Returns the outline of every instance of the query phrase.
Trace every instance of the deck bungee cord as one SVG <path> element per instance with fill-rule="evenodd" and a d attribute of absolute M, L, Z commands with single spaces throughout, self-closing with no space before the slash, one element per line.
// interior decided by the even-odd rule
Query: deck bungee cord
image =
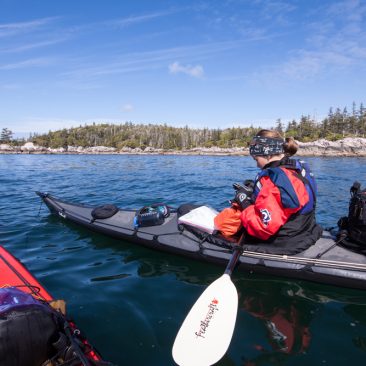
<path fill-rule="evenodd" d="M 288 262 L 299 264 L 312 264 L 324 267 L 337 267 L 335 268 L 341 267 L 349 270 L 366 271 L 366 264 L 362 264 L 332 260 L 328 260 L 312 258 L 297 257 L 292 257 L 287 255 L 283 255 L 262 253 L 253 252 L 244 250 L 242 255 L 256 258 Z"/>
<path fill-rule="evenodd" d="M 180 214 L 185 210 L 179 210 L 184 204 L 158 224 L 150 226 L 135 226 L 135 218 L 139 210 L 123 209 L 119 208 L 111 217 L 93 220 L 92 211 L 101 206 L 93 206 L 63 201 L 48 194 L 38 192 L 38 194 L 51 212 L 57 215 L 61 219 L 92 231 L 101 233 L 119 240 L 136 245 L 197 260 L 224 265 L 235 250 L 238 238 L 233 237 L 227 238 L 220 234 L 205 232 L 187 224 L 179 222 Z M 244 243 L 243 252 L 238 259 L 238 269 L 254 273 L 278 276 L 298 279 L 344 287 L 366 289 L 366 256 L 344 246 L 342 242 L 328 231 L 324 231 L 322 236 L 311 246 L 305 250 L 297 248 L 284 248 L 269 244 L 260 244 Z"/>
<path fill-rule="evenodd" d="M 296 256 L 273 254 L 249 251 L 244 249 L 242 255 L 255 258 L 264 259 L 299 264 L 312 264 L 325 267 L 339 267 L 350 270 L 366 271 L 366 264 L 361 264 L 341 261 L 333 260 L 328 260 L 316 258 L 308 258 Z M 184 231 L 179 230 L 177 231 L 153 235 L 150 232 L 139 229 L 137 233 L 151 235 L 157 240 L 160 236 L 177 235 L 185 235 Z M 96 220 L 92 223 L 96 223 L 100 222 L 103 225 L 109 227 L 122 228 L 133 233 L 137 232 L 136 229 L 114 224 L 103 222 L 100 220 Z M 234 245 L 226 244 L 209 243 L 218 248 L 226 248 L 230 250 L 234 250 Z M 208 250 L 206 249 L 214 250 L 211 248 L 205 248 L 201 245 L 206 239 L 204 235 L 202 240 L 189 238 L 194 241 L 199 245 L 201 250 Z M 321 256 L 339 244 L 342 240 L 338 240 L 323 252 L 318 253 L 317 257 Z M 89 220 L 88 217 L 73 213 L 72 215 L 84 220 Z M 59 206 L 63 213 L 65 213 L 65 209 Z"/>

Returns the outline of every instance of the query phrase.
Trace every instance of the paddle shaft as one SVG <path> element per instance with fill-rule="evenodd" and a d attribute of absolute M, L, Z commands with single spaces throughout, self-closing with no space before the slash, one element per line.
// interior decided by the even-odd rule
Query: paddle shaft
<path fill-rule="evenodd" d="M 243 232 L 238 242 L 238 244 L 234 249 L 233 253 L 227 266 L 224 273 L 230 276 L 231 276 L 232 273 L 242 253 L 243 249 L 242 245 L 245 239 L 245 232 Z"/>
<path fill-rule="evenodd" d="M 243 248 L 239 245 L 234 249 L 234 250 L 229 262 L 226 268 L 224 273 L 230 276 L 231 276 L 232 273 L 242 253 Z"/>

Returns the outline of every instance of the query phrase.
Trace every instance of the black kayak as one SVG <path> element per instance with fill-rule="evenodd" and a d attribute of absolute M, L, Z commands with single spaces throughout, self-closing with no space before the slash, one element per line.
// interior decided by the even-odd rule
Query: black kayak
<path fill-rule="evenodd" d="M 66 202 L 46 193 L 36 192 L 51 211 L 62 219 L 103 234 L 156 250 L 184 256 L 197 260 L 226 265 L 237 243 L 227 240 L 210 240 L 210 235 L 205 235 L 178 223 L 178 213 L 173 211 L 160 225 L 136 228 L 134 222 L 137 210 L 115 208 L 110 217 L 96 219 L 92 214 L 96 207 L 77 203 Z M 293 255 L 280 254 L 260 251 L 260 245 L 257 250 L 253 250 L 253 246 L 246 246 L 238 262 L 238 269 L 261 274 L 266 274 L 316 282 L 351 288 L 366 289 L 366 256 L 349 250 L 337 244 L 330 232 L 324 231 L 322 237 L 312 246 L 303 252 Z"/>

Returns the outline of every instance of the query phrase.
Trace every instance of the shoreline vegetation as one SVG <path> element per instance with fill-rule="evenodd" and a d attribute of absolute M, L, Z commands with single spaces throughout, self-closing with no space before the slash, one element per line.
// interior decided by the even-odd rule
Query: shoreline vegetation
<path fill-rule="evenodd" d="M 120 124 L 101 123 L 63 129 L 42 134 L 30 134 L 28 139 L 16 140 L 12 138 L 13 132 L 7 128 L 2 129 L 0 137 L 0 153 L 7 154 L 130 154 L 165 155 L 248 155 L 248 146 L 253 136 L 260 131 L 262 127 L 235 127 L 220 129 L 180 127 L 173 127 L 166 124 L 135 124 L 131 122 Z M 328 116 L 319 122 L 309 116 L 301 116 L 300 121 L 292 120 L 285 125 L 279 118 L 273 128 L 284 136 L 292 136 L 297 142 L 299 146 L 298 155 L 303 156 L 366 156 L 366 109 L 361 102 L 359 109 L 354 102 L 351 111 L 330 108 Z"/>
<path fill-rule="evenodd" d="M 27 142 L 20 146 L 15 146 L 8 144 L 0 144 L 0 154 L 67 154 L 71 155 L 84 154 L 102 154 L 106 155 L 110 154 L 131 155 L 193 155 L 240 156 L 248 156 L 249 152 L 248 147 L 220 147 L 216 146 L 206 147 L 198 147 L 187 149 L 167 149 L 148 147 L 142 148 L 125 146 L 121 149 L 105 146 L 95 146 L 89 147 L 75 146 L 71 146 L 55 148 L 41 146 L 31 142 Z M 310 142 L 303 142 L 297 141 L 299 148 L 297 155 L 302 156 L 321 156 L 325 157 L 329 156 L 338 157 L 366 157 L 366 138 L 354 138 L 349 137 L 335 141 L 330 141 L 323 139 Z"/>

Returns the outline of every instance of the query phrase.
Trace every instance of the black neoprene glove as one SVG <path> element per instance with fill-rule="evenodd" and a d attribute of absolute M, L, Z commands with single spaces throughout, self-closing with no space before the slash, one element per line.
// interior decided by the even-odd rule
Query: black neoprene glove
<path fill-rule="evenodd" d="M 253 203 L 251 198 L 253 193 L 253 188 L 245 185 L 243 186 L 237 183 L 234 183 L 233 186 L 236 191 L 235 197 L 230 202 L 233 204 L 237 203 L 236 204 L 243 210 Z"/>

